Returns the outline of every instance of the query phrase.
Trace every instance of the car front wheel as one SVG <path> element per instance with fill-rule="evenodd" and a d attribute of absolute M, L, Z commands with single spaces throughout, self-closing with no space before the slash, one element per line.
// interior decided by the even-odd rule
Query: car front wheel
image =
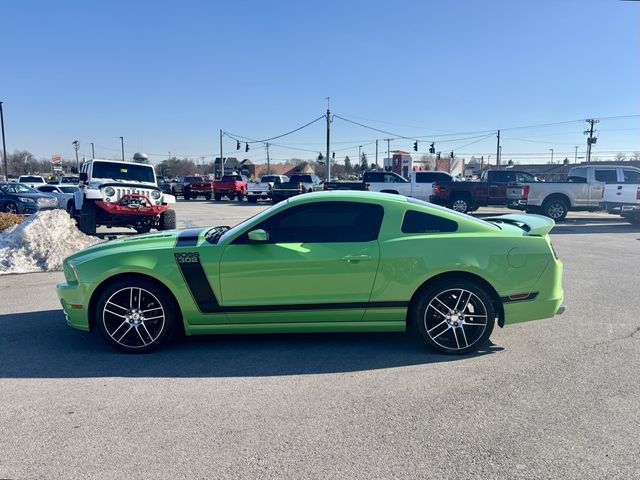
<path fill-rule="evenodd" d="M 425 289 L 420 296 L 414 310 L 414 321 L 421 336 L 425 342 L 431 349 L 441 353 L 462 355 L 475 351 L 487 342 L 493 330 L 495 319 L 495 310 L 490 296 L 478 285 L 470 281 L 461 280 L 443 284 L 434 285 Z"/>
<path fill-rule="evenodd" d="M 18 213 L 18 209 L 17 204 L 16 204 L 13 202 L 10 202 L 6 203 L 3 209 L 6 213 L 16 214 Z"/>
<path fill-rule="evenodd" d="M 143 279 L 120 279 L 105 289 L 100 295 L 95 311 L 95 324 L 107 342 L 117 349 L 127 353 L 145 353 L 156 349 L 168 341 L 173 334 L 177 320 L 177 311 L 171 298 L 165 290 L 153 282 Z"/>

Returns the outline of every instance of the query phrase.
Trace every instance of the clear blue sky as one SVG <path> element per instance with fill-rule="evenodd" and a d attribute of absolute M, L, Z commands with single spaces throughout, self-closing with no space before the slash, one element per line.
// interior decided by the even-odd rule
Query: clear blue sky
<path fill-rule="evenodd" d="M 331 97 L 332 113 L 402 136 L 432 137 L 438 150 L 495 157 L 495 134 L 466 147 L 480 131 L 503 129 L 503 159 L 547 161 L 553 147 L 556 159 L 585 151 L 584 122 L 511 130 L 507 128 L 584 119 L 640 114 L 640 2 L 608 0 L 524 1 L 247 1 L 208 2 L 190 1 L 0 1 L 0 101 L 4 101 L 7 150 L 28 149 L 41 158 L 57 153 L 71 159 L 73 139 L 81 141 L 81 152 L 90 155 L 89 141 L 96 144 L 96 157 L 119 157 L 119 136 L 124 136 L 127 156 L 142 149 L 156 162 L 171 154 L 210 159 L 219 152 L 218 129 L 261 140 L 285 132 L 323 115 L 327 96 Z M 601 120 L 595 153 L 640 150 L 640 116 Z M 335 119 L 331 129 L 337 159 L 356 156 L 360 144 L 372 161 L 375 141 L 389 136 Z M 325 148 L 325 124 L 319 123 L 274 143 L 299 149 L 272 147 L 273 159 L 312 158 Z M 257 145 L 236 156 L 264 162 L 265 150 Z M 411 150 L 412 140 L 394 140 L 390 147 Z M 235 142 L 225 137 L 224 152 L 235 156 Z M 427 148 L 427 141 L 419 143 L 421 153 Z"/>

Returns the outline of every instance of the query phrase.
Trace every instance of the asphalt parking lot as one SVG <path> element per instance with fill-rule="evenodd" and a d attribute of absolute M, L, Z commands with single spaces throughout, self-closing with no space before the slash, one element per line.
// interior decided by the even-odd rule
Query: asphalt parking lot
<path fill-rule="evenodd" d="M 228 336 L 184 338 L 154 355 L 127 356 L 110 349 L 99 337 L 67 328 L 53 286 L 64 278 L 61 272 L 0 276 L 0 478 L 113 478 L 117 476 L 168 478 L 355 478 L 359 479 L 424 478 L 640 478 L 640 299 L 638 295 L 640 231 L 614 215 L 579 213 L 552 231 L 552 243 L 565 265 L 565 314 L 552 319 L 494 329 L 493 344 L 478 354 L 460 359 L 429 353 L 416 338 L 403 334 L 377 334 Z M 176 204 L 179 226 L 233 225 L 268 206 L 198 200 Z"/>

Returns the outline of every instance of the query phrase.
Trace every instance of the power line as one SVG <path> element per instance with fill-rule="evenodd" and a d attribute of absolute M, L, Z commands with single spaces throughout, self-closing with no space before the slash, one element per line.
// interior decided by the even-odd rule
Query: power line
<path fill-rule="evenodd" d="M 268 138 L 260 140 L 250 139 L 249 137 L 245 137 L 227 132 L 222 133 L 226 136 L 238 142 L 238 139 L 239 138 L 243 138 L 249 141 L 244 143 L 265 143 L 285 136 L 290 135 L 303 129 L 309 126 L 326 117 L 325 115 L 321 115 L 321 116 L 312 121 L 305 124 L 297 128 L 283 134 Z"/>

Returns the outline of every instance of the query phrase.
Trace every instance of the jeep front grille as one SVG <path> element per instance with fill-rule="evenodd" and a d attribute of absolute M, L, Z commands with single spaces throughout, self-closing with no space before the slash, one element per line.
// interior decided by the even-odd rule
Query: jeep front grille
<path fill-rule="evenodd" d="M 137 194 L 145 196 L 152 201 L 151 193 L 154 189 L 141 188 L 123 187 L 113 187 L 116 193 L 115 196 L 114 201 L 119 201 L 123 196 L 133 194 Z"/>

